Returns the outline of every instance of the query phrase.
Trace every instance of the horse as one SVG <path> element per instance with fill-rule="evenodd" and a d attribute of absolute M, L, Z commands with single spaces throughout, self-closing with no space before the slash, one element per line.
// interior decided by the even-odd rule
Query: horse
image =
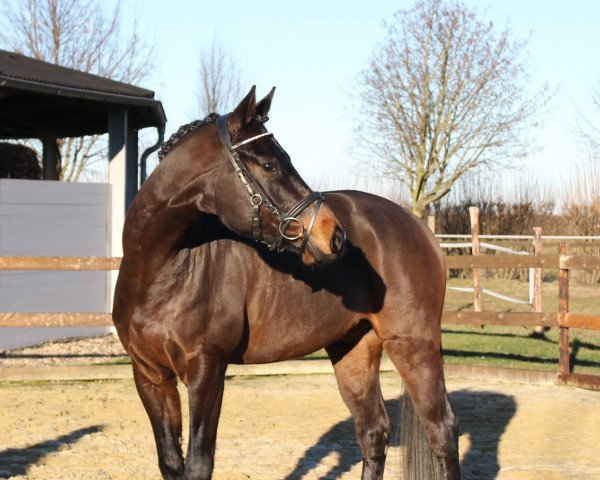
<path fill-rule="evenodd" d="M 380 358 L 385 350 L 401 376 L 420 422 L 436 472 L 421 472 L 417 478 L 459 480 L 457 422 L 446 393 L 441 350 L 440 320 L 445 292 L 445 268 L 441 251 L 432 233 L 414 214 L 383 198 L 358 191 L 312 192 L 293 167 L 290 158 L 265 126 L 275 89 L 257 103 L 254 87 L 230 114 L 215 114 L 183 126 L 159 150 L 160 163 L 140 189 L 127 212 L 123 232 L 123 255 L 114 297 L 113 320 L 122 343 L 131 359 L 135 384 L 151 424 L 156 443 L 159 469 L 164 479 L 210 479 L 213 471 L 216 436 L 228 364 L 268 363 L 297 358 L 324 348 L 331 360 L 341 396 L 353 416 L 357 439 L 363 455 L 362 480 L 382 480 L 391 427 L 379 384 Z M 189 438 L 185 460 L 182 451 L 182 416 L 177 380 L 188 388 Z M 310 126 L 304 126 L 305 135 L 310 137 Z"/>

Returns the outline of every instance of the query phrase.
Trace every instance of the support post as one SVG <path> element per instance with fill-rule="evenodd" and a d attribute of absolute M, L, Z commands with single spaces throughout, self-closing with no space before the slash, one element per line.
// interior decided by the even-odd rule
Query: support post
<path fill-rule="evenodd" d="M 472 205 L 469 209 L 469 214 L 471 227 L 472 245 L 472 253 L 474 256 L 480 254 L 479 237 L 479 208 Z M 481 297 L 481 269 L 475 268 L 472 271 L 474 292 L 473 303 L 475 312 L 482 312 Z"/>
<path fill-rule="evenodd" d="M 564 266 L 562 259 L 568 255 L 568 245 L 562 241 L 559 246 L 559 312 L 561 319 L 569 312 L 569 272 L 568 268 Z M 571 372 L 570 363 L 569 332 L 568 327 L 559 326 L 559 336 L 558 340 L 559 346 L 559 378 L 564 380 Z"/>
<path fill-rule="evenodd" d="M 109 255 L 115 257 L 121 257 L 123 253 L 122 248 L 122 233 L 126 210 L 136 194 L 138 182 L 137 157 L 138 150 L 137 143 L 138 138 L 137 130 L 130 128 L 129 124 L 128 109 L 120 107 L 115 107 L 110 110 L 108 118 L 109 136 L 108 152 L 109 156 L 108 177 L 111 187 L 110 216 L 111 220 L 110 245 Z M 110 305 L 111 305 L 118 272 L 112 271 L 110 282 Z"/>
<path fill-rule="evenodd" d="M 42 159 L 42 180 L 52 180 L 56 181 L 60 179 L 60 170 L 61 166 L 60 161 L 60 154 L 57 143 L 57 138 L 53 137 L 44 137 L 41 139 L 43 148 Z"/>
<path fill-rule="evenodd" d="M 126 143 L 126 189 L 125 210 L 127 210 L 137 193 L 138 187 L 138 160 L 139 156 L 138 143 L 138 131 L 134 129 L 128 128 L 127 132 Z"/>
<path fill-rule="evenodd" d="M 114 108 L 109 113 L 108 125 L 109 127 L 109 138 L 108 153 L 109 157 L 108 176 L 109 183 L 111 186 L 111 229 L 110 256 L 122 256 L 121 236 L 124 220 L 126 200 L 125 202 L 126 168 L 125 158 L 126 152 L 126 135 L 127 119 L 126 110 L 122 108 Z"/>

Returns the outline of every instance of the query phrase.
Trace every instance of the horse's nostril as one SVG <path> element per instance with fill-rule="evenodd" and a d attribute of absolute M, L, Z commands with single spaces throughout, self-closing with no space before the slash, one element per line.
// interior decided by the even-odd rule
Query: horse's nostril
<path fill-rule="evenodd" d="M 338 227 L 336 227 L 334 234 L 332 237 L 331 244 L 331 249 L 333 253 L 338 253 L 342 250 L 345 239 L 345 232 L 341 229 Z"/>

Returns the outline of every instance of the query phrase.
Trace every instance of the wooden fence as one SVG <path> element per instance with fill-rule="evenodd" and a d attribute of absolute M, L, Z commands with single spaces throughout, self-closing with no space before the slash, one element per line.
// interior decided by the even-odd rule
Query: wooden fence
<path fill-rule="evenodd" d="M 570 236 L 550 235 L 542 236 L 542 229 L 534 226 L 532 235 L 480 235 L 479 208 L 474 205 L 468 208 L 471 228 L 471 234 L 435 234 L 443 249 L 466 248 L 470 249 L 473 255 L 480 255 L 480 248 L 516 255 L 540 255 L 542 251 L 542 240 L 554 242 L 561 242 L 568 241 L 571 246 L 589 246 L 596 242 L 600 241 L 600 236 Z M 542 312 L 541 286 L 542 282 L 542 268 L 529 268 L 529 300 L 525 301 L 482 288 L 481 283 L 481 269 L 473 268 L 472 275 L 473 287 L 448 287 L 449 290 L 473 292 L 473 307 L 476 312 L 481 312 L 482 293 L 511 303 L 531 305 L 534 312 Z M 435 216 L 429 216 L 428 221 L 431 230 L 435 233 Z M 481 239 L 502 240 L 503 246 L 481 241 Z M 527 249 L 523 250 L 523 240 L 531 241 L 532 252 Z M 514 247 L 519 246 L 518 250 L 508 248 L 509 244 Z M 540 326 L 535 328 L 538 333 L 542 331 Z M 443 239 L 451 239 L 451 242 L 444 242 Z M 507 240 L 512 243 L 507 244 Z"/>
<path fill-rule="evenodd" d="M 122 259 L 113 257 L 46 257 L 0 256 L 0 270 L 42 270 L 79 271 L 90 270 L 95 271 L 118 270 Z M 113 326 L 111 313 L 14 313 L 0 312 L 0 327 L 40 327 L 73 326 Z"/>
<path fill-rule="evenodd" d="M 600 390 L 600 376 L 572 373 L 570 358 L 569 329 L 574 328 L 593 330 L 600 330 L 600 315 L 578 314 L 569 311 L 569 271 L 577 269 L 600 269 L 600 256 L 569 256 L 566 243 L 560 243 L 558 255 L 542 254 L 535 256 L 507 255 L 495 255 L 491 256 L 471 255 L 446 256 L 446 268 L 469 269 L 510 268 L 559 269 L 559 311 L 554 313 L 548 312 L 486 312 L 444 311 L 442 318 L 444 324 L 499 325 L 559 327 L 559 350 L 558 354 L 559 366 L 559 381 L 571 385 Z"/>
<path fill-rule="evenodd" d="M 600 376 L 579 374 L 571 372 L 570 357 L 569 329 L 574 328 L 595 330 L 600 330 L 600 315 L 577 314 L 569 311 L 569 271 L 575 269 L 600 269 L 600 256 L 570 256 L 566 243 L 560 243 L 558 254 L 542 254 L 534 256 L 510 255 L 463 255 L 446 257 L 446 268 L 459 269 L 520 268 L 559 269 L 559 311 L 554 313 L 530 312 L 444 311 L 441 323 L 448 324 L 538 326 L 559 327 L 559 365 L 558 380 L 563 383 L 587 388 L 600 389 Z M 107 257 L 11 257 L 0 257 L 0 270 L 118 270 L 121 258 Z M 0 312 L 0 327 L 90 326 L 111 326 L 112 322 L 110 313 L 16 313 Z"/>

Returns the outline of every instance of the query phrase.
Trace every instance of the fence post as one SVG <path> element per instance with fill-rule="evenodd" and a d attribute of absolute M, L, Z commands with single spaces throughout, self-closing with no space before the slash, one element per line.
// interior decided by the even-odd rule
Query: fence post
<path fill-rule="evenodd" d="M 480 254 L 479 243 L 479 208 L 475 206 L 471 206 L 469 209 L 469 214 L 471 226 L 472 246 L 472 253 L 474 256 Z M 475 267 L 472 271 L 474 292 L 473 303 L 475 312 L 482 312 L 481 301 L 481 270 Z"/>
<path fill-rule="evenodd" d="M 563 260 L 568 254 L 568 245 L 562 241 L 559 246 L 559 312 L 561 319 L 569 312 L 569 270 L 564 264 Z M 559 326 L 559 378 L 564 379 L 570 374 L 570 359 L 569 336 L 569 331 L 568 327 Z"/>
<path fill-rule="evenodd" d="M 542 268 L 535 268 L 530 270 L 532 273 L 532 290 L 530 299 L 533 308 L 533 312 L 538 313 L 542 313 L 542 294 L 541 290 L 542 284 Z M 534 256 L 539 256 L 542 252 L 542 229 L 539 227 L 533 227 L 533 240 Z M 538 334 L 543 334 L 546 329 L 542 326 L 534 326 L 534 332 Z"/>
<path fill-rule="evenodd" d="M 436 219 L 435 215 L 428 215 L 427 219 L 427 223 L 430 230 L 435 234 L 436 220 Z"/>

